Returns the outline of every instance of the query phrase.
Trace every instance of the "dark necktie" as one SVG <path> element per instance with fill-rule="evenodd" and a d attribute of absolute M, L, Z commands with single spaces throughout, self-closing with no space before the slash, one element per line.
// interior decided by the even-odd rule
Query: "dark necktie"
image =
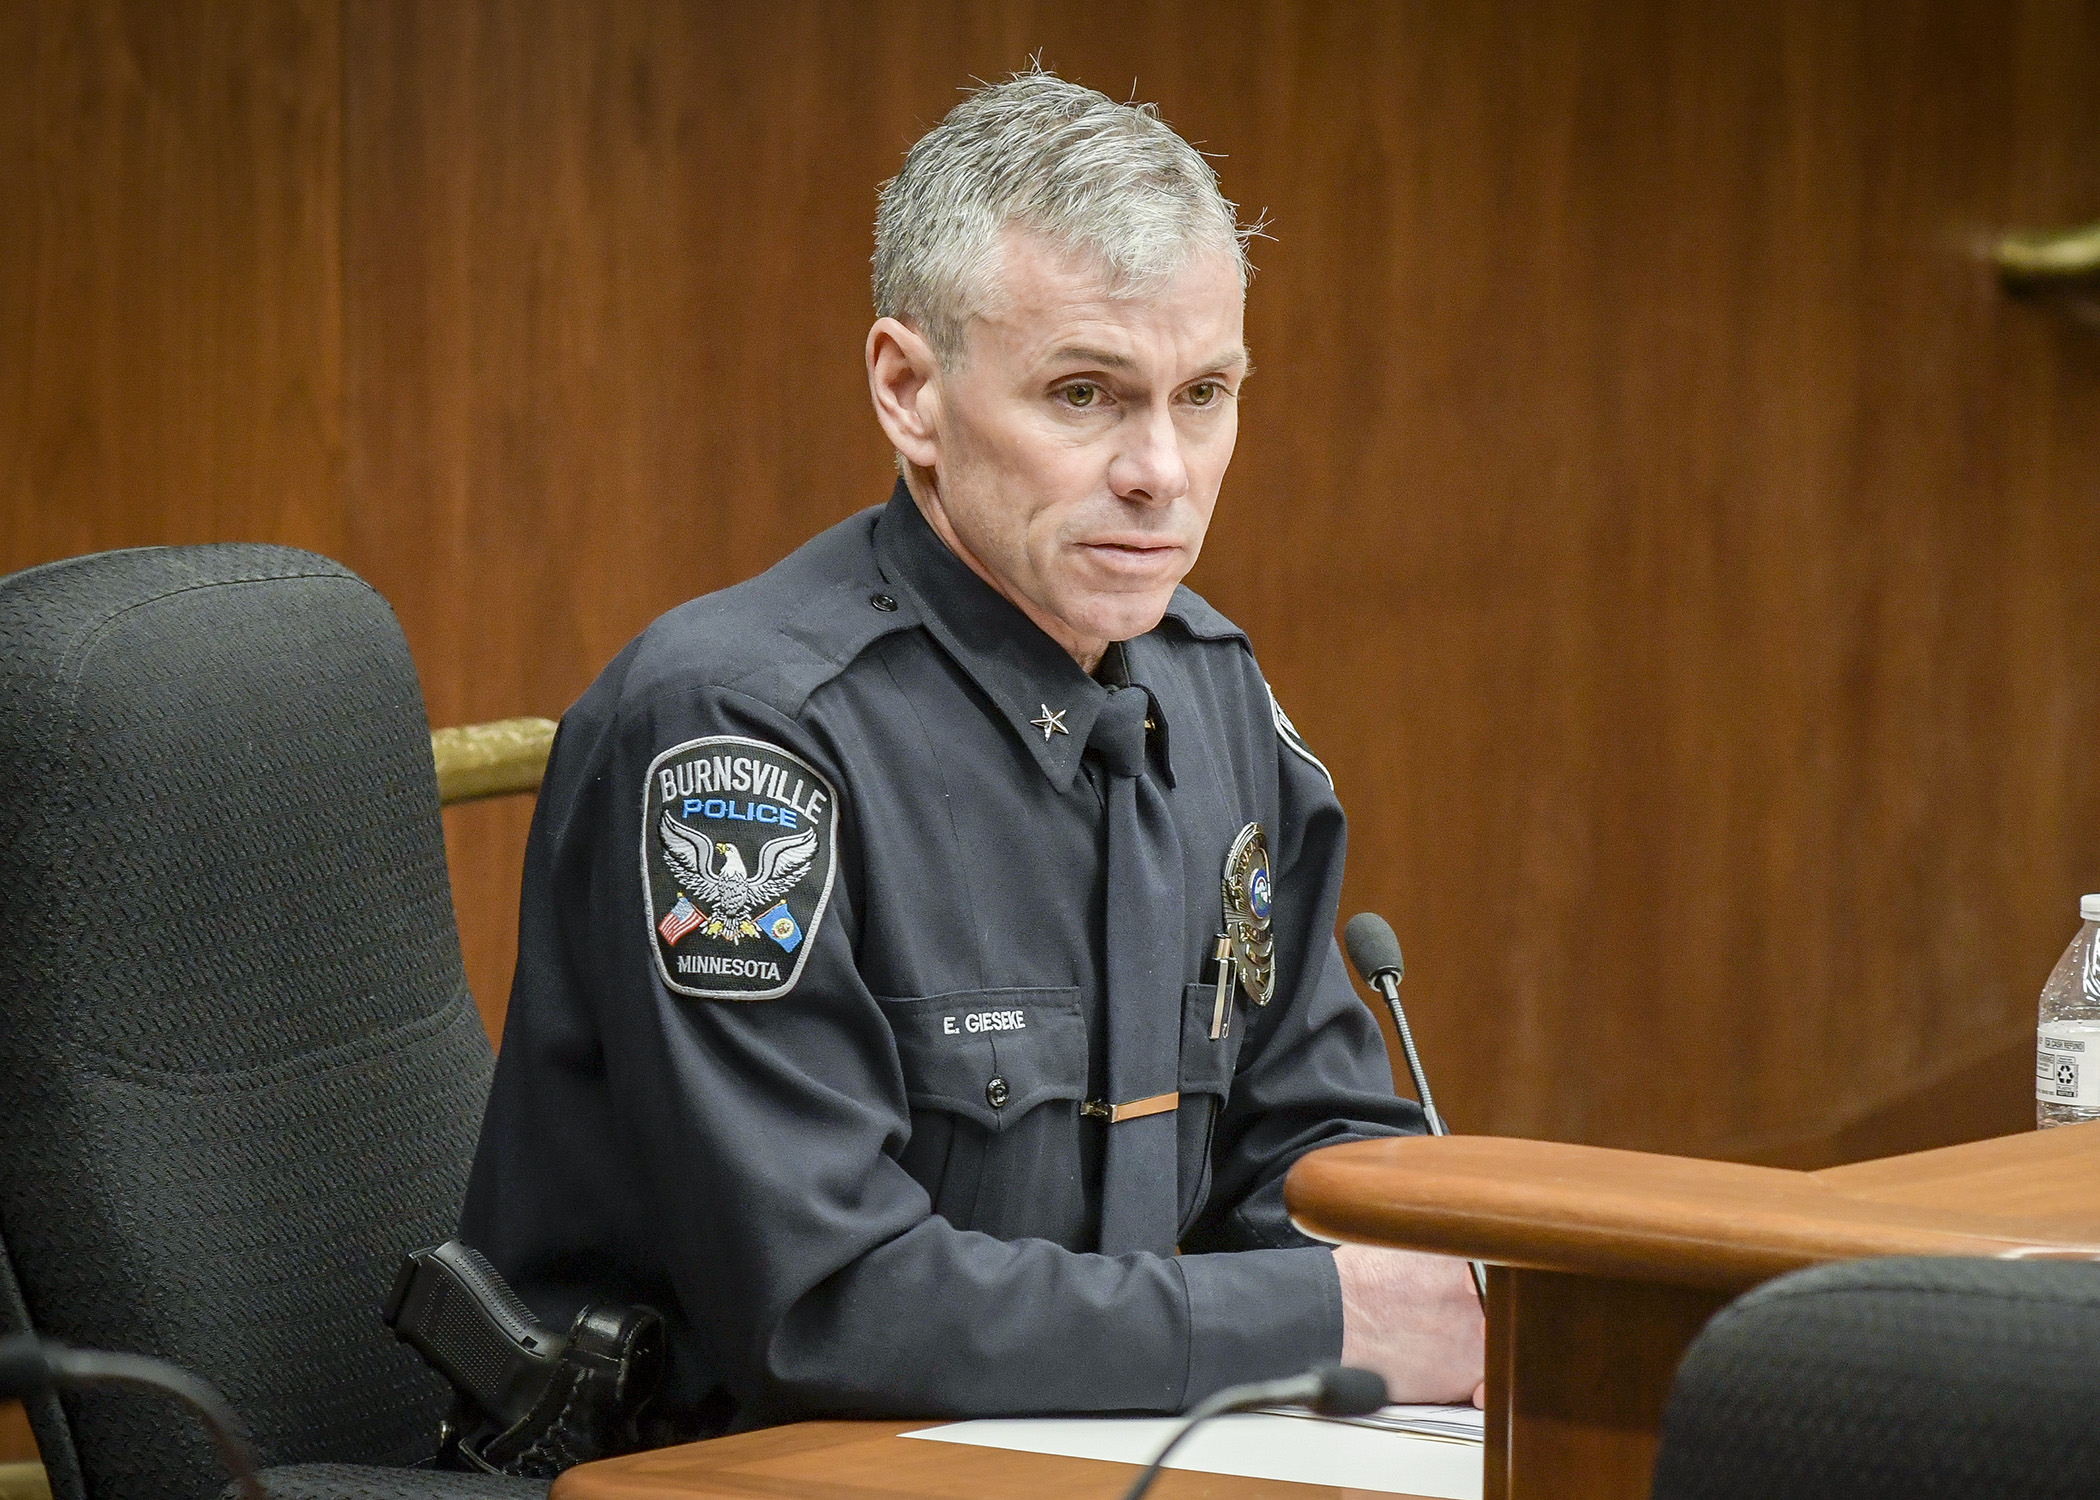
<path fill-rule="evenodd" d="M 1146 690 L 1134 685 L 1109 694 L 1087 741 L 1107 772 L 1108 863 L 1106 889 L 1107 1099 L 1089 1105 L 1089 1113 L 1107 1116 L 1100 1235 L 1102 1253 L 1172 1252 L 1177 1230 L 1177 1104 L 1183 984 L 1184 891 L 1181 849 L 1164 798 L 1147 774 L 1145 721 L 1151 704 Z"/>

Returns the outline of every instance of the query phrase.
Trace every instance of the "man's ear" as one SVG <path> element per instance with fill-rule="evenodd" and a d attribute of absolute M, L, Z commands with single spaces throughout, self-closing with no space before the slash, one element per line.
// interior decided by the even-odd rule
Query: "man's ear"
<path fill-rule="evenodd" d="M 880 317 L 874 322 L 867 337 L 865 354 L 871 395 L 878 421 L 897 452 L 911 465 L 928 471 L 937 468 L 939 399 L 938 364 L 930 345 L 916 330 L 893 317 Z"/>

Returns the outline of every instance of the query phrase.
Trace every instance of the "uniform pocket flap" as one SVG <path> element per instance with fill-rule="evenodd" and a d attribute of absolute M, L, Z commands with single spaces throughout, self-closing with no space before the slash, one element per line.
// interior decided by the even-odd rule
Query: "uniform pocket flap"
<path fill-rule="evenodd" d="M 1191 983 L 1185 987 L 1180 1058 L 1180 1089 L 1184 1094 L 1211 1093 L 1222 1099 L 1230 1093 L 1237 1053 L 1245 1027 L 1252 1022 L 1246 1005 L 1235 990 L 1229 998 L 1231 1033 L 1214 1041 L 1210 1035 L 1216 1008 L 1216 982 Z"/>
<path fill-rule="evenodd" d="M 881 1001 L 893 1029 L 911 1107 L 965 1115 L 994 1133 L 1045 1101 L 1084 1098 L 1087 1069 L 1086 1029 L 1077 988 L 987 990 Z"/>

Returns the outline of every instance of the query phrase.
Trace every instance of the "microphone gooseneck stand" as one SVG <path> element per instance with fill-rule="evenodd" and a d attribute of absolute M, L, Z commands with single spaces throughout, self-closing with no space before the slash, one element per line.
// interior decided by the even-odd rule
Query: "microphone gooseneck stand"
<path fill-rule="evenodd" d="M 170 1396 L 190 1409 L 203 1425 L 220 1460 L 239 1486 L 244 1500 L 268 1500 L 237 1416 L 213 1387 L 201 1379 L 165 1361 L 145 1356 L 74 1349 L 27 1333 L 0 1338 L 0 1397 L 19 1399 L 41 1394 L 48 1389 L 108 1385 L 128 1386 Z"/>
<path fill-rule="evenodd" d="M 1384 999 L 1393 1019 L 1407 1065 L 1431 1135 L 1448 1136 L 1448 1129 L 1436 1108 L 1397 990 L 1405 971 L 1401 946 L 1390 924 L 1376 913 L 1362 912 L 1350 918 L 1344 929 L 1344 943 L 1350 960 L 1364 982 Z M 1478 1261 L 1468 1261 L 1478 1297 L 1485 1310 L 1487 1293 L 1483 1265 Z"/>
<path fill-rule="evenodd" d="M 1275 1405 L 1303 1405 L 1323 1415 L 1347 1416 L 1371 1413 L 1386 1405 L 1387 1391 L 1383 1378 L 1371 1371 L 1336 1365 L 1323 1367 L 1300 1377 L 1228 1387 L 1197 1404 L 1127 1493 L 1123 1500 L 1141 1500 L 1172 1452 L 1195 1427 L 1210 1418 L 1236 1410 Z"/>

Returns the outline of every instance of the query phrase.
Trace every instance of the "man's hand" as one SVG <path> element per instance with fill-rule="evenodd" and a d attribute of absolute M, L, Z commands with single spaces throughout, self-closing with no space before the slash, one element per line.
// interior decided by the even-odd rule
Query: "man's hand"
<path fill-rule="evenodd" d="M 1457 1258 L 1357 1245 L 1341 1245 L 1333 1252 L 1341 1288 L 1344 1330 L 1341 1364 L 1372 1370 L 1386 1379 L 1390 1400 L 1396 1403 L 1455 1403 L 1469 1400 L 1476 1406 L 1484 1405 L 1484 1320 L 1467 1263 Z"/>

